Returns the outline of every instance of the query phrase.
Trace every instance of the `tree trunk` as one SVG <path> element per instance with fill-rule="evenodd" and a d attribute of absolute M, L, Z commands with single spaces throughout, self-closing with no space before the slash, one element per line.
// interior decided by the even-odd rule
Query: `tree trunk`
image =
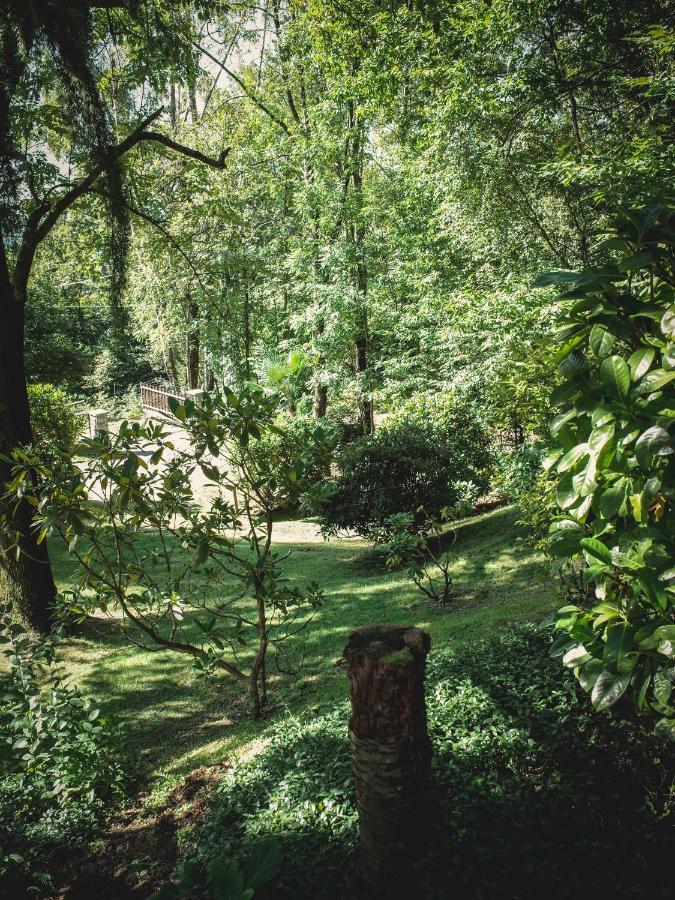
<path fill-rule="evenodd" d="M 424 681 L 426 658 L 430 645 L 429 635 L 419 629 L 402 626 L 375 625 L 355 629 L 350 635 L 345 649 L 352 713 L 349 726 L 353 773 L 359 817 L 362 870 L 366 897 L 415 896 L 413 863 L 424 852 L 430 818 L 431 746 L 427 731 L 424 697 Z"/>
<path fill-rule="evenodd" d="M 165 357 L 167 378 L 171 384 L 178 385 L 179 381 L 175 353 L 173 346 L 169 341 L 166 347 L 166 353 Z"/>
<path fill-rule="evenodd" d="M 323 384 L 317 383 L 315 386 L 312 412 L 315 419 L 317 419 L 325 417 L 327 409 L 327 387 Z"/>
<path fill-rule="evenodd" d="M 7 550 L 8 538 L 0 538 L 0 600 L 9 599 L 15 613 L 30 626 L 41 633 L 47 633 L 50 629 L 56 593 L 46 543 L 37 544 L 31 528 L 32 508 L 27 502 L 21 502 L 15 510 L 2 501 L 10 476 L 11 466 L 0 459 L 0 517 L 6 517 L 10 529 L 21 534 L 18 560 L 15 552 Z M 24 302 L 15 296 L 2 256 L 3 270 L 0 275 L 0 453 L 10 456 L 13 450 L 32 441 L 32 437 L 24 361 Z"/>
<path fill-rule="evenodd" d="M 200 373 L 199 359 L 200 355 L 200 344 L 198 327 L 196 327 L 199 317 L 199 309 L 198 304 L 194 301 L 188 292 L 187 299 L 187 313 L 186 317 L 188 325 L 188 329 L 186 337 L 186 384 L 188 390 L 199 389 Z"/>

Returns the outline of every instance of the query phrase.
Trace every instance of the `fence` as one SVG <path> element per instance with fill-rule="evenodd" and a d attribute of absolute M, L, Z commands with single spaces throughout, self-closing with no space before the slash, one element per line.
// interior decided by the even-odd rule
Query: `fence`
<path fill-rule="evenodd" d="M 181 388 L 160 379 L 157 379 L 153 381 L 141 383 L 140 387 L 141 403 L 143 412 L 151 410 L 171 416 L 172 414 L 169 405 L 169 398 L 174 398 L 182 403 L 186 399 L 186 394 Z"/>

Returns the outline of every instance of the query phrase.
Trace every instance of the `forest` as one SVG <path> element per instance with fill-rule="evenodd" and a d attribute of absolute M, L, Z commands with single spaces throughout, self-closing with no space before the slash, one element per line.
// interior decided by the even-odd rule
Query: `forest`
<path fill-rule="evenodd" d="M 271 900 L 275 898 L 667 898 L 673 892 L 675 722 L 675 3 L 665 0 L 0 0 L 0 898 Z"/>

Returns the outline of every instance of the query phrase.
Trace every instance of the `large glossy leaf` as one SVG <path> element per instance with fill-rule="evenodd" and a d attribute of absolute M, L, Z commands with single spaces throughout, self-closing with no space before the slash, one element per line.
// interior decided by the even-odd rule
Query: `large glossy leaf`
<path fill-rule="evenodd" d="M 605 710 L 609 708 L 617 702 L 625 692 L 630 682 L 631 677 L 631 673 L 627 673 L 615 675 L 605 669 L 599 675 L 593 687 L 591 695 L 591 701 L 594 707 L 599 711 Z"/>
<path fill-rule="evenodd" d="M 627 480 L 622 478 L 615 482 L 603 492 L 600 498 L 600 512 L 605 519 L 613 519 L 619 512 L 625 500 L 627 485 Z"/>
<path fill-rule="evenodd" d="M 630 385 L 630 371 L 626 362 L 622 357 L 614 355 L 604 360 L 600 368 L 600 378 L 603 384 L 614 394 L 622 398 L 627 396 Z"/>
<path fill-rule="evenodd" d="M 675 371 L 667 371 L 663 369 L 657 369 L 647 373 L 638 384 L 637 389 L 640 394 L 650 393 L 661 389 L 671 382 L 675 379 Z"/>
<path fill-rule="evenodd" d="M 563 473 L 571 468 L 583 457 L 589 454 L 589 449 L 588 444 L 583 443 L 574 447 L 564 455 L 558 464 L 557 469 L 559 473 Z"/>
<path fill-rule="evenodd" d="M 606 357 L 610 352 L 615 343 L 615 338 L 613 334 L 601 325 L 597 324 L 592 327 L 589 338 L 589 343 L 591 348 L 596 355 L 602 358 Z"/>
<path fill-rule="evenodd" d="M 612 565 L 612 555 L 610 549 L 606 545 L 596 538 L 585 538 L 580 541 L 581 547 L 589 554 L 607 565 Z"/>
<path fill-rule="evenodd" d="M 671 340 L 675 340 L 675 306 L 672 306 L 663 316 L 660 323 L 661 329 L 665 336 Z"/>
<path fill-rule="evenodd" d="M 637 380 L 644 376 L 649 369 L 655 356 L 655 348 L 640 348 L 633 353 L 628 359 L 628 363 L 632 376 L 633 380 Z"/>
<path fill-rule="evenodd" d="M 661 426 L 656 425 L 649 428 L 640 435 L 635 445 L 635 454 L 638 461 L 643 468 L 647 467 L 652 456 L 665 456 L 673 453 L 673 448 L 671 439 L 669 433 Z"/>

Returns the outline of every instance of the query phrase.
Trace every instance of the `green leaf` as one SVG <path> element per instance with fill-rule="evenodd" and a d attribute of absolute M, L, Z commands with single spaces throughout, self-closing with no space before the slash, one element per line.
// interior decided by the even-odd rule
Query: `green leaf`
<path fill-rule="evenodd" d="M 574 487 L 572 473 L 568 471 L 559 482 L 556 491 L 556 501 L 562 509 L 568 509 L 578 499 L 578 495 Z"/>
<path fill-rule="evenodd" d="M 631 677 L 631 673 L 626 673 L 615 675 L 604 669 L 599 675 L 593 687 L 591 697 L 591 701 L 595 709 L 599 711 L 605 710 L 609 708 L 617 702 L 625 692 L 630 682 Z"/>
<path fill-rule="evenodd" d="M 566 453 L 558 464 L 557 469 L 558 473 L 563 473 L 574 466 L 581 458 L 589 453 L 589 447 L 587 443 L 583 443 L 574 447 Z"/>
<path fill-rule="evenodd" d="M 638 384 L 637 389 L 640 394 L 649 393 L 659 390 L 675 378 L 675 371 L 666 371 L 663 369 L 657 369 L 647 373 Z"/>
<path fill-rule="evenodd" d="M 604 670 L 604 665 L 602 661 L 591 657 L 580 669 L 578 675 L 578 679 L 581 686 L 584 691 L 589 692 L 592 690 L 600 675 Z"/>
<path fill-rule="evenodd" d="M 672 443 L 669 434 L 663 427 L 657 425 L 649 428 L 641 434 L 635 445 L 635 454 L 640 466 L 644 469 L 648 468 L 651 456 L 664 456 L 672 454 L 673 450 Z"/>
<path fill-rule="evenodd" d="M 207 868 L 211 893 L 214 900 L 242 900 L 242 895 L 244 891 L 244 881 L 241 873 L 234 863 L 227 863 L 221 859 L 214 859 L 208 863 Z"/>
<path fill-rule="evenodd" d="M 610 550 L 606 546 L 606 545 L 596 538 L 583 538 L 580 542 L 580 546 L 590 555 L 598 559 L 607 565 L 612 565 L 612 555 Z"/>
<path fill-rule="evenodd" d="M 619 479 L 602 493 L 600 500 L 600 512 L 604 518 L 610 520 L 614 518 L 618 513 L 625 500 L 627 485 L 626 479 Z"/>
<path fill-rule="evenodd" d="M 668 672 L 660 671 L 654 675 L 654 695 L 657 701 L 664 706 L 666 706 L 670 699 L 672 691 L 672 684 Z"/>
<path fill-rule="evenodd" d="M 168 406 L 173 415 L 181 422 L 185 422 L 186 417 L 185 408 L 181 402 L 176 397 L 168 396 Z"/>
<path fill-rule="evenodd" d="M 654 358 L 655 354 L 654 348 L 640 348 L 631 355 L 628 360 L 628 364 L 630 368 L 633 380 L 636 381 L 643 377 L 649 369 Z"/>
<path fill-rule="evenodd" d="M 623 358 L 615 355 L 605 359 L 600 368 L 599 373 L 601 382 L 616 395 L 623 399 L 627 396 L 630 385 L 630 371 L 627 364 Z"/>
<path fill-rule="evenodd" d="M 675 718 L 663 718 L 658 721 L 654 729 L 655 734 L 666 740 L 675 742 Z"/>
<path fill-rule="evenodd" d="M 590 347 L 596 355 L 602 358 L 609 354 L 615 342 L 615 337 L 606 329 L 602 325 L 596 324 L 591 329 L 589 340 Z"/>
<path fill-rule="evenodd" d="M 670 308 L 663 316 L 660 323 L 661 329 L 664 335 L 671 340 L 675 340 L 675 306 L 671 306 Z"/>
<path fill-rule="evenodd" d="M 251 849 L 243 867 L 246 885 L 255 888 L 273 879 L 279 870 L 281 859 L 281 849 L 279 843 L 274 838 L 269 838 L 254 845 Z"/>

